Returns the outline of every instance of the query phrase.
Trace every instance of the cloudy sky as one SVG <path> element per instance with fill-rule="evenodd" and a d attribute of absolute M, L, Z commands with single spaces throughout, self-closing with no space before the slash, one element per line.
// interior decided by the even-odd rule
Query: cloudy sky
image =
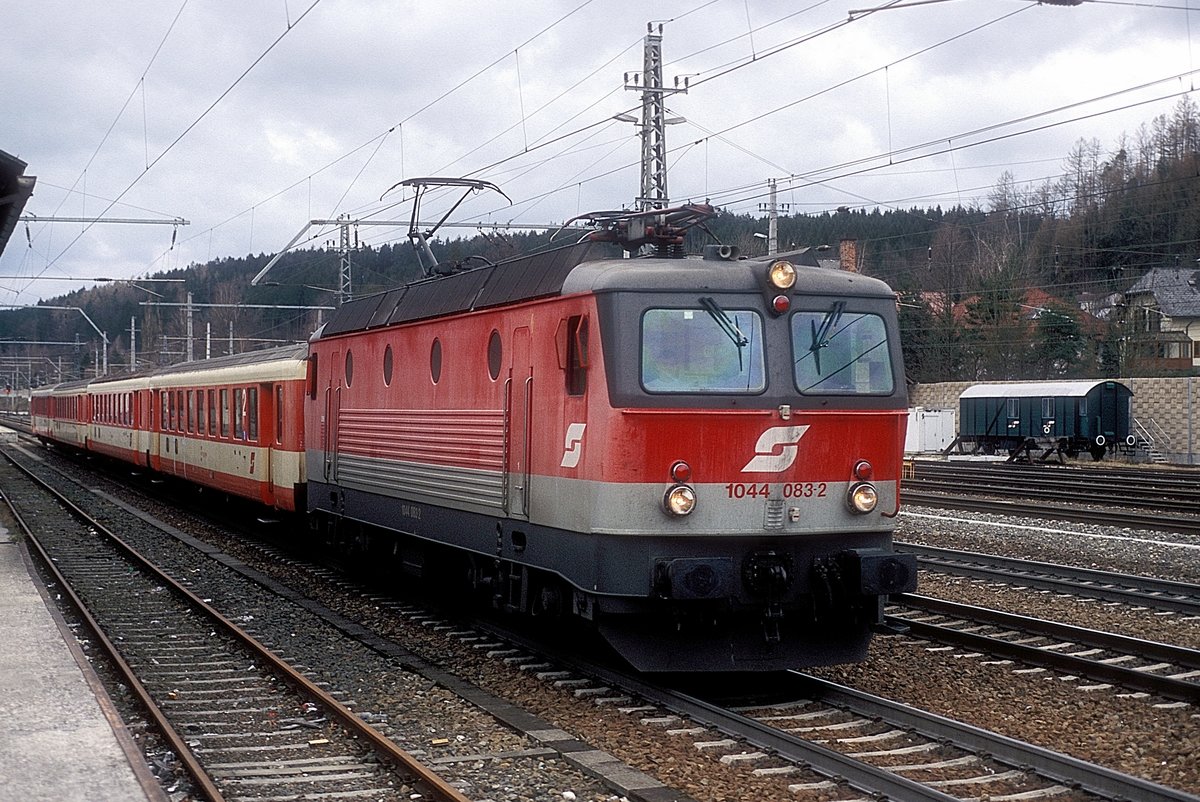
<path fill-rule="evenodd" d="M 490 193 L 472 197 L 452 219 L 549 225 L 586 211 L 629 206 L 639 189 L 637 126 L 612 119 L 640 108 L 640 94 L 624 89 L 624 74 L 640 71 L 647 23 L 662 24 L 666 84 L 686 76 L 690 90 L 667 98 L 668 109 L 683 121 L 668 128 L 671 200 L 709 200 L 737 212 L 756 212 L 773 177 L 792 213 L 816 213 L 841 206 L 883 208 L 981 202 L 1005 170 L 1024 188 L 1061 174 L 1065 156 L 1082 137 L 1108 148 L 1173 107 L 1196 84 L 1200 61 L 1200 0 L 1141 2 L 1089 0 L 1070 7 L 1019 0 L 903 0 L 871 14 L 872 0 L 589 0 L 315 0 L 122 0 L 116 3 L 5 0 L 0 66 L 0 149 L 25 161 L 38 182 L 27 215 L 188 221 L 188 225 L 39 223 L 18 227 L 0 261 L 0 303 L 25 304 L 81 286 L 81 276 L 132 277 L 223 257 L 279 251 L 312 219 L 342 216 L 404 221 L 405 226 L 360 228 L 364 243 L 403 242 L 412 196 L 387 190 L 403 178 L 433 175 L 477 177 L 499 184 L 514 203 Z M 322 244 L 337 237 L 329 227 L 308 230 L 301 244 Z M 439 217 L 449 199 L 431 195 L 421 218 Z"/>

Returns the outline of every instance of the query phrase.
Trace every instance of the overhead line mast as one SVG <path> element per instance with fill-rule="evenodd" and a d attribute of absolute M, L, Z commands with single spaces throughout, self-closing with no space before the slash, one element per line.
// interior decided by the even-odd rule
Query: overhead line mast
<path fill-rule="evenodd" d="M 665 99 L 667 95 L 687 92 L 688 78 L 684 80 L 681 88 L 677 78 L 675 88 L 664 87 L 662 73 L 662 23 L 658 24 L 656 33 L 653 22 L 647 24 L 648 32 L 644 40 L 643 72 L 632 73 L 633 79 L 631 84 L 629 72 L 624 75 L 626 90 L 642 92 L 642 113 L 640 125 L 640 135 L 642 140 L 641 175 L 641 190 L 636 202 L 637 211 L 644 211 L 669 207 L 669 195 L 667 185 L 666 140 L 665 129 L 668 124 L 682 122 L 681 118 L 666 119 Z"/>

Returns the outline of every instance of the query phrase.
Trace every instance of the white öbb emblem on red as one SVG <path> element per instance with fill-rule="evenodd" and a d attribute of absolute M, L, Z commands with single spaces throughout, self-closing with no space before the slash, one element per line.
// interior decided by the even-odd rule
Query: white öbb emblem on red
<path fill-rule="evenodd" d="M 586 423 L 572 423 L 567 427 L 564 443 L 564 454 L 560 466 L 566 468 L 575 468 L 580 462 L 584 432 L 586 427 Z"/>
<path fill-rule="evenodd" d="M 792 465 L 798 454 L 798 443 L 808 429 L 809 425 L 775 427 L 768 429 L 761 434 L 755 446 L 756 455 L 743 468 L 741 472 L 782 472 Z"/>

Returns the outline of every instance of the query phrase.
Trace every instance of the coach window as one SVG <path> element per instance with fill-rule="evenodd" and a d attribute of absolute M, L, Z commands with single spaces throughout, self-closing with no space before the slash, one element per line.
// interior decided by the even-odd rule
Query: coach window
<path fill-rule="evenodd" d="M 176 429 L 177 419 L 177 395 L 175 391 L 168 391 L 170 411 L 169 430 L 173 431 Z"/>
<path fill-rule="evenodd" d="M 256 443 L 258 439 L 259 408 L 258 410 L 258 391 L 257 387 L 252 387 L 247 390 L 247 435 L 249 440 Z"/>
<path fill-rule="evenodd" d="M 168 428 L 168 395 L 167 391 L 160 391 L 160 413 L 161 417 L 160 430 L 165 432 Z"/>
<path fill-rule="evenodd" d="M 490 376 L 493 381 L 498 379 L 502 364 L 502 359 L 503 355 L 501 338 L 498 331 L 493 330 L 490 336 L 488 346 L 488 368 Z"/>
<path fill-rule="evenodd" d="M 187 402 L 187 433 L 195 433 L 196 407 L 195 391 L 189 389 L 186 394 Z"/>
<path fill-rule="evenodd" d="M 385 386 L 390 386 L 393 373 L 393 350 L 390 344 L 386 346 L 383 358 L 383 377 Z"/>
<path fill-rule="evenodd" d="M 206 421 L 205 414 L 205 390 L 196 390 L 196 431 L 200 434 L 204 434 Z"/>
<path fill-rule="evenodd" d="M 443 354 L 440 339 L 436 338 L 432 341 L 430 356 L 430 368 L 432 383 L 437 384 L 440 380 L 442 369 Z"/>
<path fill-rule="evenodd" d="M 230 433 L 229 389 L 220 389 L 220 433 L 222 437 L 228 437 Z"/>
<path fill-rule="evenodd" d="M 1086 417 L 1088 413 L 1088 409 L 1087 396 L 1081 396 L 1079 400 L 1078 412 L 1081 417 Z"/>
<path fill-rule="evenodd" d="M 1049 397 L 1045 397 L 1041 399 L 1042 415 L 1042 419 L 1049 419 L 1053 417 L 1053 407 L 1054 399 Z"/>
<path fill-rule="evenodd" d="M 208 398 L 208 430 L 209 434 L 214 436 L 218 434 L 217 420 L 218 414 L 218 408 L 216 402 L 216 391 L 212 389 L 207 390 Z"/>
<path fill-rule="evenodd" d="M 347 387 L 352 386 L 353 376 L 353 358 L 352 353 L 348 348 L 345 358 L 345 382 Z"/>
<path fill-rule="evenodd" d="M 233 433 L 234 439 L 244 439 L 244 411 L 243 407 L 245 396 L 243 388 L 236 388 L 234 391 L 234 428 Z"/>
<path fill-rule="evenodd" d="M 186 396 L 185 391 L 181 390 L 176 392 L 177 398 L 177 405 L 178 413 L 176 430 L 180 432 L 185 431 L 186 417 Z"/>
<path fill-rule="evenodd" d="M 1009 398 L 1007 401 L 1007 417 L 1010 419 L 1015 419 L 1020 417 L 1019 408 L 1019 399 L 1015 398 Z"/>

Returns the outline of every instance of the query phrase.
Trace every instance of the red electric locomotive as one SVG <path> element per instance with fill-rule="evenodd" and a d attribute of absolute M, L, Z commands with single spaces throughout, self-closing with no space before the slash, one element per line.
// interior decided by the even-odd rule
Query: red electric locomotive
<path fill-rule="evenodd" d="M 890 547 L 899 491 L 907 403 L 894 295 L 884 283 L 861 275 L 796 264 L 787 255 L 745 260 L 712 245 L 706 259 L 676 257 L 684 230 L 712 213 L 709 207 L 691 206 L 649 213 L 593 215 L 601 229 L 579 244 L 472 270 L 440 265 L 427 280 L 345 304 L 310 342 L 306 411 L 308 508 L 329 538 L 394 555 L 411 571 L 457 582 L 513 611 L 587 618 L 631 664 L 646 671 L 772 670 L 861 660 L 887 594 L 915 589 L 916 560 Z M 604 260 L 588 254 L 596 239 L 656 250 L 652 257 Z"/>

